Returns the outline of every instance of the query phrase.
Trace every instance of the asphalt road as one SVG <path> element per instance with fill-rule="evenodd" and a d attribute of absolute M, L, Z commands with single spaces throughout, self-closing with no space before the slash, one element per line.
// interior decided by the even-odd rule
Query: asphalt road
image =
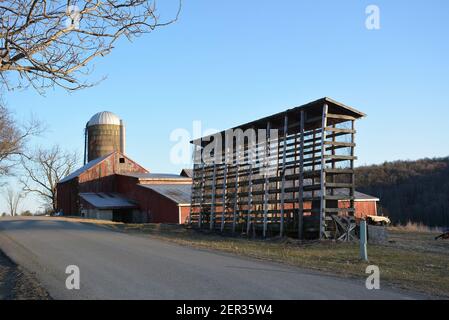
<path fill-rule="evenodd" d="M 217 299 L 360 299 L 412 299 L 420 296 L 389 289 L 370 291 L 365 288 L 364 281 L 344 279 L 274 263 L 248 259 L 231 255 L 190 248 L 153 239 L 129 235 L 82 223 L 64 221 L 47 218 L 1 218 L 0 223 L 0 248 L 17 263 L 35 274 L 54 299 L 186 299 L 190 300 Z M 65 271 L 68 265 L 76 265 L 80 268 L 81 290 L 67 290 L 65 284 L 67 275 Z"/>

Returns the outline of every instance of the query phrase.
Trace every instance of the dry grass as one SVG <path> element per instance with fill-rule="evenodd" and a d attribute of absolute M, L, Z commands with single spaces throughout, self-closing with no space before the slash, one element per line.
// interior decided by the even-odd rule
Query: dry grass
<path fill-rule="evenodd" d="M 390 227 L 390 230 L 400 231 L 418 233 L 430 233 L 428 232 L 442 233 L 443 231 L 441 228 L 437 227 L 429 227 L 421 223 L 418 223 L 409 221 L 404 225 L 398 225 Z"/>
<path fill-rule="evenodd" d="M 125 224 L 101 222 L 102 226 L 114 230 L 142 236 L 147 236 L 183 245 L 204 249 L 215 250 L 254 258 L 280 262 L 299 267 L 322 271 L 346 277 L 359 278 L 366 278 L 365 270 L 367 266 L 372 264 L 380 266 L 382 282 L 403 289 L 417 291 L 435 296 L 449 298 L 449 241 L 435 241 L 436 232 L 413 232 L 401 230 L 393 227 L 390 231 L 390 242 L 383 245 L 369 245 L 369 263 L 359 261 L 359 248 L 357 243 L 314 242 L 308 243 L 300 243 L 291 239 L 276 239 L 267 241 L 228 237 L 195 231 L 176 225 L 146 224 Z"/>

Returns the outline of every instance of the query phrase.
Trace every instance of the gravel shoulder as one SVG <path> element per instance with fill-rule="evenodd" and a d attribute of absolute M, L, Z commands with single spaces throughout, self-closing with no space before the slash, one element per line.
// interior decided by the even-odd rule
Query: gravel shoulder
<path fill-rule="evenodd" d="M 0 251 L 0 300 L 51 300 L 50 296 L 33 275 L 24 270 L 8 258 L 4 253 Z"/>

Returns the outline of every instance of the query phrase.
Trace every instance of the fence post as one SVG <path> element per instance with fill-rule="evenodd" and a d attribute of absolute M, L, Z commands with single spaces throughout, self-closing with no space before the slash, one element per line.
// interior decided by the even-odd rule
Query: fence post
<path fill-rule="evenodd" d="M 360 223 L 360 256 L 361 260 L 366 261 L 368 261 L 367 246 L 367 224 L 365 219 L 362 219 Z"/>

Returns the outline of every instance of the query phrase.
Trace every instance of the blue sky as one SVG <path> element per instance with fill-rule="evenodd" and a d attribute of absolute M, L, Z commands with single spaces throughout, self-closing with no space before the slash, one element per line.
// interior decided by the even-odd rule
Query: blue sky
<path fill-rule="evenodd" d="M 178 172 L 180 167 L 169 162 L 170 151 L 174 143 L 169 140 L 170 133 L 178 127 L 192 131 L 192 121 L 201 120 L 204 128 L 224 129 L 326 96 L 352 106 L 369 115 L 358 123 L 358 165 L 378 163 L 388 160 L 449 156 L 448 135 L 445 131 L 449 117 L 449 2 L 444 0 L 418 1 L 333 1 L 292 1 L 232 0 L 222 1 L 192 0 L 184 2 L 179 22 L 137 39 L 132 43 L 121 41 L 111 55 L 95 61 L 95 71 L 86 79 L 96 81 L 106 74 L 108 78 L 95 87 L 70 94 L 61 89 L 49 90 L 44 98 L 32 90 L 8 92 L 4 98 L 19 119 L 25 119 L 32 113 L 48 123 L 50 130 L 45 136 L 33 141 L 34 145 L 58 143 L 66 148 L 83 151 L 83 127 L 95 112 L 107 110 L 117 113 L 127 124 L 127 154 L 154 172 Z M 380 9 L 381 30 L 365 29 L 365 7 L 375 3 Z M 176 13 L 175 0 L 159 2 L 160 16 L 168 18 Z"/>

